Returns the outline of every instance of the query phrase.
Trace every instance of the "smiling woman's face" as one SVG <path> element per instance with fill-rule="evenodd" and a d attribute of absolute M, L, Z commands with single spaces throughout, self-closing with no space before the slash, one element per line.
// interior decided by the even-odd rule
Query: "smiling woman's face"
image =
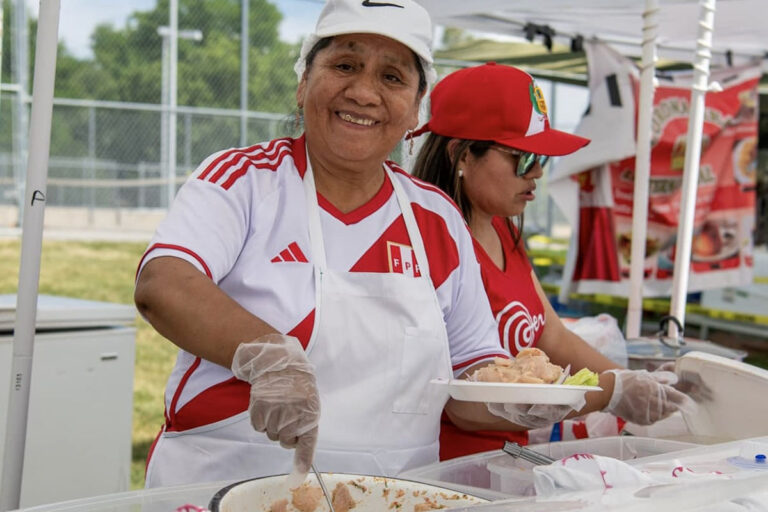
<path fill-rule="evenodd" d="M 386 37 L 369 34 L 351 34 L 334 37 L 328 46 L 318 52 L 311 66 L 300 83 L 297 92 L 297 104 L 304 109 L 304 122 L 310 154 L 327 167 L 339 169 L 349 168 L 351 164 L 360 170 L 378 169 L 408 129 L 414 129 L 418 123 L 418 109 L 420 98 L 418 91 L 419 76 L 416 60 L 412 51 L 402 44 Z"/>

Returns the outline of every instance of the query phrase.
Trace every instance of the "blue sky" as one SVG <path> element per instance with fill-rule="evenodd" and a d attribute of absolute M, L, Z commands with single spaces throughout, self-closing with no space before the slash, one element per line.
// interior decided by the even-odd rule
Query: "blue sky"
<path fill-rule="evenodd" d="M 89 38 L 95 26 L 102 23 L 109 23 L 117 27 L 123 27 L 128 16 L 136 10 L 147 10 L 156 5 L 156 0 L 61 0 L 59 37 L 74 55 L 82 57 L 89 55 Z M 323 4 L 322 0 L 271 0 L 282 11 L 284 18 L 280 28 L 281 38 L 291 42 L 298 41 L 301 36 L 311 30 Z M 39 4 L 38 0 L 26 0 L 30 10 L 36 18 Z"/>

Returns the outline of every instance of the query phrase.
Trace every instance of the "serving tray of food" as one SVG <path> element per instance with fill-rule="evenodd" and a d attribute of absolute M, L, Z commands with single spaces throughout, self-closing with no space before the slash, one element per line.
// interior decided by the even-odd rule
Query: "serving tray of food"
<path fill-rule="evenodd" d="M 436 509 L 447 509 L 483 503 L 487 500 L 450 489 L 396 478 L 340 473 L 323 473 L 323 480 L 331 493 L 335 512 L 380 512 L 384 511 L 421 512 Z M 208 507 L 211 512 L 327 512 L 329 509 L 315 475 L 310 474 L 304 484 L 297 488 L 289 489 L 286 482 L 286 475 L 280 475 L 253 479 L 233 484 L 221 489 L 213 496 Z"/>

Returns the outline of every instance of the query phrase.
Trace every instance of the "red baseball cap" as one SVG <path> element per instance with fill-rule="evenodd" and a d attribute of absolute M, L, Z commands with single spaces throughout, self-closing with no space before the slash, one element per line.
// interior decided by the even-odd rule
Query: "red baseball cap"
<path fill-rule="evenodd" d="M 547 109 L 542 92 L 528 73 L 516 68 L 491 62 L 484 65 L 462 69 L 449 74 L 435 86 L 430 96 L 431 106 L 431 116 L 430 121 L 409 136 L 414 137 L 429 131 L 448 137 L 472 140 L 489 140 L 505 146 L 542 155 L 557 156 L 569 154 L 589 144 L 589 139 L 551 128 L 547 115 Z"/>

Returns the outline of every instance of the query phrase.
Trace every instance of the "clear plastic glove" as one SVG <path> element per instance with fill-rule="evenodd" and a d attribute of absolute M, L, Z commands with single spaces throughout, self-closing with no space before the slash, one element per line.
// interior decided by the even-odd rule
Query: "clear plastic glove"
<path fill-rule="evenodd" d="M 704 383 L 699 374 L 687 371 L 682 371 L 678 376 L 678 382 L 672 385 L 674 388 L 684 393 L 690 397 L 695 401 L 699 403 L 712 400 L 713 396 L 713 392 L 711 388 Z M 676 361 L 669 361 L 658 367 L 657 371 L 663 371 L 676 372 Z"/>
<path fill-rule="evenodd" d="M 678 381 L 677 375 L 669 371 L 657 370 L 653 372 L 642 370 L 617 369 L 608 371 L 615 374 L 614 390 L 609 403 L 604 410 L 638 425 L 649 425 L 666 417 L 678 410 L 691 410 L 696 407 L 695 402 L 688 396 L 673 387 Z"/>
<path fill-rule="evenodd" d="M 491 413 L 517 425 L 531 429 L 545 427 L 561 421 L 573 410 L 579 410 L 586 404 L 583 398 L 579 403 L 570 405 L 536 404 L 492 403 L 486 403 L 487 408 Z"/>
<path fill-rule="evenodd" d="M 262 432 L 285 448 L 295 448 L 293 471 L 288 480 L 289 487 L 296 487 L 304 481 L 312 463 L 317 440 L 320 409 L 320 401 L 313 367 L 299 341 L 294 337 L 277 334 L 268 334 L 253 341 L 239 345 L 233 358 L 232 371 L 236 377 L 251 384 L 249 411 L 252 426 L 256 431 Z"/>

